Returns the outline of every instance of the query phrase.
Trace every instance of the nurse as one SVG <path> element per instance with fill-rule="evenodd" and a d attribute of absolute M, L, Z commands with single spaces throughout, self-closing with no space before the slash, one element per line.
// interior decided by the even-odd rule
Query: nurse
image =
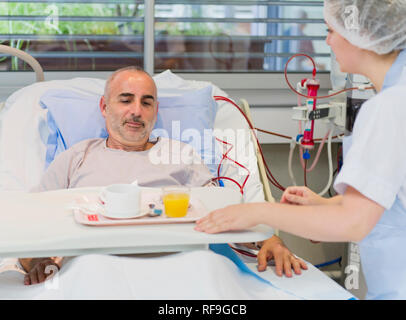
<path fill-rule="evenodd" d="M 362 106 L 355 123 L 350 146 L 344 158 L 344 164 L 333 186 L 340 195 L 329 199 L 320 197 L 305 187 L 291 187 L 286 189 L 279 203 L 250 203 L 230 206 L 223 209 L 214 211 L 197 222 L 196 230 L 210 233 L 249 228 L 259 224 L 267 224 L 273 227 L 305 238 L 322 241 L 343 242 L 354 241 L 359 243 L 362 265 L 368 288 L 367 299 L 406 299 L 406 78 L 406 0 L 324 0 L 324 14 L 328 29 L 327 44 L 332 48 L 343 72 L 365 75 L 374 84 L 377 94 Z"/>

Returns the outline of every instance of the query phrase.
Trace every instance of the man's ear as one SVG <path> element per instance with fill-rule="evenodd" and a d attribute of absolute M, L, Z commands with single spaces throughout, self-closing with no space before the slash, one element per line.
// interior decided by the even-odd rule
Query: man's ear
<path fill-rule="evenodd" d="M 102 96 L 101 97 L 99 103 L 100 110 L 103 116 L 104 118 L 105 116 L 107 104 L 106 106 L 106 100 L 104 95 Z"/>
<path fill-rule="evenodd" d="M 157 117 L 158 113 L 159 107 L 159 102 L 157 101 L 156 115 Z"/>

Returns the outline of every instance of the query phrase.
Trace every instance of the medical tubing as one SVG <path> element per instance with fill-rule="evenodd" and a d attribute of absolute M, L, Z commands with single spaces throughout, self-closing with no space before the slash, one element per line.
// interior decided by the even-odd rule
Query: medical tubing
<path fill-rule="evenodd" d="M 353 90 L 357 90 L 360 88 L 351 88 L 345 89 L 327 96 L 308 96 L 301 93 L 292 86 L 289 81 L 287 74 L 288 66 L 291 61 L 298 56 L 302 56 L 306 57 L 310 60 L 313 65 L 313 69 L 312 74 L 314 80 L 317 72 L 315 62 L 311 56 L 304 54 L 300 53 L 292 56 L 287 62 L 285 66 L 284 74 L 286 82 L 292 91 L 296 93 L 300 97 L 304 97 L 308 99 L 313 99 L 314 103 L 319 99 L 329 98 L 347 91 Z M 326 188 L 318 195 L 323 196 L 330 188 L 332 181 L 332 160 L 331 151 L 332 129 L 328 133 L 328 150 L 329 172 L 329 179 Z M 292 169 L 292 164 L 293 152 L 295 147 L 295 143 L 291 148 L 289 156 L 289 173 L 293 183 L 295 181 Z M 319 156 L 325 141 L 325 137 L 320 146 L 315 160 L 309 171 L 313 170 L 319 158 Z M 304 170 L 304 175 L 305 183 L 306 185 L 306 173 L 308 172 L 306 166 L 303 162 L 302 155 L 303 157 L 302 149 L 300 149 L 300 159 L 302 166 Z M 368 87 L 364 89 L 374 89 L 374 87 Z M 313 131 L 314 121 L 312 123 L 312 133 Z M 298 97 L 298 104 L 300 100 Z"/>
<path fill-rule="evenodd" d="M 224 144 L 230 145 L 230 149 L 227 150 L 226 153 L 224 153 L 217 169 L 217 175 L 219 178 L 220 174 L 220 169 L 222 165 L 223 160 L 229 157 L 227 157 L 229 152 L 232 150 L 233 146 L 231 144 L 216 137 L 216 140 L 223 143 Z"/>
<path fill-rule="evenodd" d="M 312 164 L 311 168 L 307 169 L 304 162 L 303 155 L 303 151 L 301 147 L 299 145 L 300 151 L 300 161 L 303 169 L 307 172 L 311 172 L 315 167 L 318 162 L 323 146 L 329 134 L 329 131 L 323 139 L 323 140 L 321 145 L 319 146 L 317 154 L 315 159 Z M 298 186 L 297 185 L 293 172 L 292 165 L 292 161 L 294 152 L 296 145 L 296 141 L 292 141 L 290 147 L 290 149 L 288 161 L 288 169 L 289 175 L 294 186 Z"/>
<path fill-rule="evenodd" d="M 315 158 L 310 168 L 306 169 L 307 172 L 309 172 L 313 171 L 315 167 L 318 162 L 321 152 L 328 137 L 329 133 L 328 131 L 327 133 L 320 144 Z M 298 147 L 300 148 L 300 160 L 303 170 L 304 168 L 303 149 L 302 147 Z"/>
<path fill-rule="evenodd" d="M 228 244 L 232 250 L 233 250 L 238 253 L 249 257 L 256 258 L 257 258 L 257 255 L 248 251 L 242 249 L 236 248 L 229 244 Z M 341 263 L 342 259 L 342 257 L 339 257 L 339 258 L 329 261 L 315 265 L 313 267 L 320 268 L 327 266 L 332 265 L 336 263 Z"/>
<path fill-rule="evenodd" d="M 322 140 L 321 144 L 320 144 L 315 158 L 310 168 L 305 170 L 307 170 L 307 172 L 309 172 L 313 171 L 315 167 L 318 162 L 320 155 L 326 140 L 327 140 L 329 133 L 328 131 L 327 133 L 323 139 Z M 301 147 L 299 147 L 299 156 L 301 164 L 303 169 L 305 168 L 304 164 L 303 153 L 303 148 Z M 301 123 L 299 120 L 299 136 L 302 132 L 301 127 Z M 314 139 L 314 141 L 317 141 L 319 139 Z"/>
<path fill-rule="evenodd" d="M 279 184 L 272 174 L 265 160 L 264 154 L 255 132 L 255 128 L 253 126 L 251 122 L 245 114 L 237 104 L 230 99 L 225 97 L 219 96 L 214 96 L 215 101 L 221 100 L 229 102 L 237 108 L 243 116 L 247 122 L 250 128 L 253 132 L 255 138 L 265 167 L 268 180 L 276 187 L 284 192 L 285 188 L 281 185 Z"/>
<path fill-rule="evenodd" d="M 303 171 L 304 171 L 304 186 L 308 187 L 307 186 L 307 169 L 306 171 L 307 165 L 307 160 L 303 161 L 305 162 L 305 167 Z"/>
<path fill-rule="evenodd" d="M 292 140 L 292 141 L 290 145 L 290 149 L 288 161 L 288 169 L 289 175 L 291 179 L 293 186 L 297 186 L 296 180 L 295 180 L 292 168 L 292 162 L 295 146 L 296 148 L 296 141 Z"/>
<path fill-rule="evenodd" d="M 320 268 L 331 265 L 336 263 L 340 263 L 342 261 L 342 257 L 339 257 L 339 258 L 323 263 L 317 265 L 313 265 L 315 266 L 313 267 Z"/>
<path fill-rule="evenodd" d="M 318 96 L 317 95 L 317 93 L 320 87 L 320 84 L 316 80 L 315 83 L 311 83 L 307 84 L 308 90 L 308 91 L 312 97 Z M 314 138 L 314 131 L 315 121 L 314 119 L 310 121 L 311 130 L 310 131 L 310 141 L 307 142 L 310 143 L 313 147 L 314 145 L 314 141 L 313 136 Z M 313 112 L 317 109 L 317 98 L 312 98 L 313 102 L 311 106 Z M 313 79 L 317 70 L 315 69 L 314 68 L 313 73 Z M 306 106 L 310 107 L 306 101 Z M 306 135 L 304 132 L 304 136 L 306 139 Z"/>
<path fill-rule="evenodd" d="M 342 156 L 342 147 L 340 147 L 337 152 L 337 171 L 339 172 L 341 169 L 342 164 L 340 160 L 340 159 Z"/>
<path fill-rule="evenodd" d="M 212 179 L 212 181 L 219 180 L 223 179 L 231 181 L 235 183 L 239 186 L 240 190 L 241 193 L 244 194 L 244 190 L 243 192 L 246 183 L 250 175 L 249 171 L 248 170 L 248 174 L 244 181 L 242 185 L 241 185 L 235 180 L 231 178 L 223 176 L 219 176 Z M 229 158 L 226 158 L 231 161 L 232 161 L 238 165 L 239 165 L 238 163 L 233 160 Z M 246 168 L 240 165 L 241 167 L 246 169 Z"/>
<path fill-rule="evenodd" d="M 331 199 L 333 196 L 331 192 L 331 185 L 329 191 L 328 189 L 328 193 Z M 334 170 L 333 175 L 333 179 L 334 177 L 338 172 L 338 168 Z"/>
<path fill-rule="evenodd" d="M 330 189 L 332 182 L 332 174 L 333 170 L 332 159 L 332 152 L 331 148 L 332 142 L 332 135 L 333 131 L 334 130 L 330 129 L 328 135 L 328 152 L 329 174 L 329 179 L 327 184 L 325 188 L 322 192 L 319 193 L 320 196 L 322 196 Z M 292 162 L 294 150 L 297 142 L 292 140 L 289 154 L 288 163 L 288 172 L 294 186 L 297 186 L 294 176 L 292 168 Z M 310 172 L 307 170 L 305 165 L 303 169 L 307 171 L 305 172 Z"/>
<path fill-rule="evenodd" d="M 231 247 L 230 248 L 239 253 L 243 255 L 245 255 L 253 258 L 257 258 L 257 255 L 255 254 L 242 249 L 239 249 L 234 247 L 229 244 L 227 244 Z"/>
<path fill-rule="evenodd" d="M 315 63 L 313 59 L 308 55 L 299 53 L 301 54 L 296 54 L 291 57 L 287 62 L 285 66 L 284 74 L 286 82 L 290 89 L 298 95 L 305 98 L 310 99 L 326 99 L 340 94 L 348 91 L 359 90 L 360 88 L 358 87 L 348 88 L 331 94 L 326 96 L 318 96 L 314 97 L 305 95 L 299 92 L 293 87 L 289 81 L 287 74 L 287 71 L 288 65 L 294 57 L 302 56 L 306 57 L 310 59 L 314 67 L 313 72 L 313 79 L 315 76 Z M 373 86 L 371 87 L 361 88 L 364 90 L 368 90 L 375 89 Z"/>
<path fill-rule="evenodd" d="M 283 191 L 286 189 L 283 186 L 279 184 L 272 174 L 265 160 L 262 149 L 260 145 L 257 137 L 254 130 L 257 130 L 264 133 L 274 135 L 283 138 L 291 140 L 293 138 L 288 136 L 269 131 L 262 129 L 254 127 L 250 121 L 246 116 L 239 106 L 235 104 L 232 100 L 225 97 L 219 96 L 214 96 L 215 101 L 222 100 L 228 102 L 235 106 L 245 118 L 249 126 L 253 131 L 255 139 L 256 139 L 261 156 L 263 160 L 266 171 L 267 178 L 274 186 Z M 312 166 L 308 172 L 314 169 L 317 162 L 313 162 Z M 325 137 L 322 139 L 314 139 L 314 141 L 321 141 L 325 143 Z M 322 144 L 319 148 L 320 154 L 322 150 Z M 333 138 L 338 138 L 338 136 L 334 136 Z M 232 181 L 239 185 L 236 181 Z M 228 178 L 229 181 L 233 179 Z M 292 179 L 292 174 L 291 177 Z"/>
<path fill-rule="evenodd" d="M 262 129 L 258 128 L 254 128 L 254 129 L 263 133 L 264 133 L 277 136 L 285 139 L 291 140 L 292 138 L 292 137 L 284 135 L 270 131 L 269 131 Z"/>
<path fill-rule="evenodd" d="M 280 134 L 270 131 L 269 131 L 255 127 L 254 129 L 260 132 L 268 134 L 277 136 L 285 139 L 292 140 L 292 138 L 293 137 Z M 318 138 L 313 140 L 316 142 L 317 141 L 321 141 L 324 139 L 322 138 Z M 340 138 L 342 137 L 338 136 L 333 136 L 333 139 Z"/>
<path fill-rule="evenodd" d="M 250 176 L 250 170 L 236 161 L 228 157 L 228 153 L 232 150 L 233 146 L 233 145 L 216 137 L 216 140 L 225 144 L 229 145 L 230 147 L 223 155 L 221 160 L 217 169 L 217 178 L 214 179 L 221 181 L 219 180 L 222 178 L 226 178 L 224 179 L 232 181 L 235 183 L 240 187 L 240 191 L 243 195 L 244 194 L 243 190 L 247 181 Z M 230 160 L 231 161 L 242 168 L 246 170 L 247 170 L 248 173 L 242 185 L 241 185 L 238 183 L 233 179 L 224 177 L 220 177 L 220 169 L 222 165 L 222 163 L 224 159 Z"/>
<path fill-rule="evenodd" d="M 318 194 L 321 196 L 323 196 L 330 188 L 332 183 L 333 177 L 333 172 L 332 153 L 332 140 L 333 128 L 331 128 L 329 132 L 328 141 L 328 154 L 329 172 L 329 179 L 327 184 L 323 191 Z M 332 127 L 333 125 L 330 121 L 331 125 Z"/>
<path fill-rule="evenodd" d="M 220 171 L 222 164 L 223 160 L 224 160 L 226 155 L 228 151 L 227 150 L 225 154 L 223 154 L 222 158 L 219 163 L 217 170 L 217 177 L 220 177 Z M 220 140 L 218 139 L 216 138 L 216 140 Z"/>
<path fill-rule="evenodd" d="M 212 179 L 212 181 L 218 180 L 220 185 L 222 181 L 220 180 L 222 179 L 229 180 L 235 183 L 240 189 L 240 191 L 243 195 L 243 189 L 241 185 L 235 180 L 231 178 L 225 177 L 221 177 L 220 174 L 220 169 L 222 165 L 223 160 L 225 159 L 228 153 L 232 148 L 232 145 L 231 148 L 229 150 L 228 149 L 224 155 L 223 153 L 222 159 L 221 159 L 217 169 L 217 177 Z M 225 144 L 231 145 L 231 144 L 219 139 L 216 136 L 216 140 L 223 142 Z M 223 185 L 224 187 L 224 184 Z"/>
<path fill-rule="evenodd" d="M 264 164 L 267 169 L 267 176 L 268 180 L 270 180 L 273 185 L 282 190 L 281 188 L 285 189 L 276 181 L 266 164 L 263 154 L 262 149 L 260 146 L 259 142 L 254 131 L 253 132 L 255 137 L 260 151 L 261 156 L 264 162 Z M 252 124 L 248 118 L 238 105 L 233 102 L 232 100 L 225 97 L 218 96 L 214 96 L 214 97 L 216 101 L 221 100 L 227 101 L 236 107 L 244 117 L 248 124 L 251 129 L 254 129 Z M 269 177 L 270 174 L 272 178 Z"/>
<path fill-rule="evenodd" d="M 243 195 L 243 187 L 235 180 L 231 178 L 227 177 L 215 177 L 214 179 L 213 177 L 211 181 L 221 180 L 222 179 L 231 181 L 235 183 L 240 189 L 241 194 Z"/>
<path fill-rule="evenodd" d="M 298 98 L 297 104 L 299 108 L 302 104 L 301 101 L 301 97 L 298 95 L 297 94 L 297 100 Z"/>
<path fill-rule="evenodd" d="M 275 179 L 270 170 L 268 166 L 264 157 L 263 151 L 253 127 L 252 123 L 250 121 L 243 111 L 240 108 L 240 107 L 231 100 L 227 98 L 221 97 L 220 98 L 233 104 L 240 112 L 243 115 L 249 126 L 253 131 L 254 136 L 256 140 L 258 148 L 260 152 L 264 165 L 266 169 L 266 174 L 269 181 L 276 187 L 283 191 L 285 190 L 285 188 L 279 184 L 279 182 Z"/>

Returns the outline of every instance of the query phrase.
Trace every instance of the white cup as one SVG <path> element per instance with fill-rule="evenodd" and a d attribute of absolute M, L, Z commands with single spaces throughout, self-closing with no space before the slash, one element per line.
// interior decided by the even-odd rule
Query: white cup
<path fill-rule="evenodd" d="M 141 194 L 139 186 L 136 184 L 114 184 L 106 187 L 101 191 L 100 198 L 104 202 L 105 216 L 113 218 L 128 218 L 133 217 L 139 214 L 140 208 L 140 194 Z"/>

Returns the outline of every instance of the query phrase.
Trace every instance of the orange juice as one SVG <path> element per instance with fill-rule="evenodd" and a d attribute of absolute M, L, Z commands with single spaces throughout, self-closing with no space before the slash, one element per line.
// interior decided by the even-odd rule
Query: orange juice
<path fill-rule="evenodd" d="M 188 193 L 168 193 L 163 196 L 163 200 L 165 211 L 166 216 L 171 217 L 182 217 L 186 216 L 188 208 L 189 203 L 189 199 L 190 197 Z"/>

